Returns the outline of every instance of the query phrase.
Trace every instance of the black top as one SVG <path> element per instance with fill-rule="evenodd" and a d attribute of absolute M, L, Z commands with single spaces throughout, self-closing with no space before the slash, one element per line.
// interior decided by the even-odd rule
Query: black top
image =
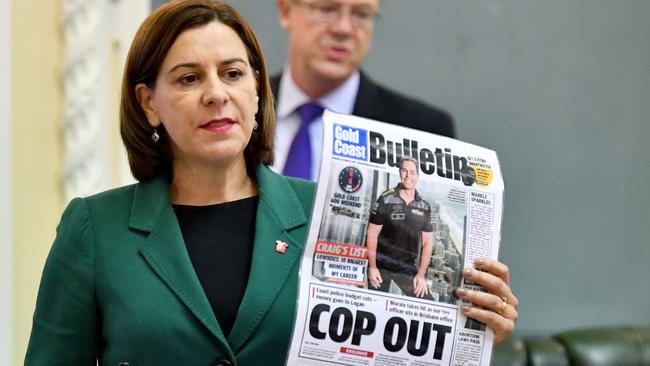
<path fill-rule="evenodd" d="M 229 335 L 244 295 L 250 270 L 255 231 L 255 220 L 258 202 L 258 196 L 220 204 L 201 206 L 173 205 L 184 239 L 188 253 L 199 280 L 205 292 L 225 337 Z"/>
<path fill-rule="evenodd" d="M 399 195 L 399 184 L 398 187 L 385 191 L 378 199 L 371 211 L 369 222 L 378 225 L 383 225 L 379 235 L 376 255 L 377 267 L 397 272 L 413 275 L 418 271 L 415 263 L 420 251 L 421 232 L 433 232 L 433 227 L 431 221 L 431 207 L 416 191 L 414 200 L 407 205 Z"/>

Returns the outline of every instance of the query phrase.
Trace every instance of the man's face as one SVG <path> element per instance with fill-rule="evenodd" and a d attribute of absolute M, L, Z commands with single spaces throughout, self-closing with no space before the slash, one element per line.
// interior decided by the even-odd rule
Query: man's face
<path fill-rule="evenodd" d="M 292 74 L 297 83 L 318 79 L 329 82 L 344 82 L 360 65 L 370 49 L 374 25 L 374 18 L 379 10 L 379 0 L 278 0 L 281 25 L 289 32 L 289 60 L 291 64 Z"/>
<path fill-rule="evenodd" d="M 400 170 L 400 176 L 402 185 L 404 189 L 415 189 L 418 179 L 418 171 L 415 163 L 409 160 L 407 160 L 402 163 Z"/>

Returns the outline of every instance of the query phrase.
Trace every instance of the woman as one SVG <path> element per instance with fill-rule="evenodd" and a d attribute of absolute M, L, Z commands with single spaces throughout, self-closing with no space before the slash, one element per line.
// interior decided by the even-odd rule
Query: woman
<path fill-rule="evenodd" d="M 294 319 L 300 250 L 304 244 L 314 191 L 313 184 L 271 173 L 274 112 L 264 58 L 250 25 L 229 6 L 208 0 L 171 1 L 156 10 L 139 28 L 128 55 L 122 89 L 121 130 L 132 173 L 141 183 L 70 202 L 64 213 L 43 274 L 26 361 L 26 365 L 104 365 L 209 365 L 279 365 L 284 363 Z M 505 337 L 512 321 L 491 311 L 476 309 L 478 319 L 485 320 L 481 312 L 492 313 L 489 325 Z M 484 276 L 508 293 L 507 277 L 480 272 Z M 275 251 L 276 239 L 290 244 L 284 255 Z M 471 293 L 480 305 L 487 306 L 488 295 Z"/>

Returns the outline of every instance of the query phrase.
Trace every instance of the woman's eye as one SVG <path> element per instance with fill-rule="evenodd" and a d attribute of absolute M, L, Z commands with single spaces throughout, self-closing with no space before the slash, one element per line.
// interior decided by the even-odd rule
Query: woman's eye
<path fill-rule="evenodd" d="M 184 85 L 191 85 L 197 82 L 199 78 L 198 77 L 197 75 L 191 74 L 190 75 L 186 75 L 181 77 L 179 80 L 180 83 Z"/>
<path fill-rule="evenodd" d="M 239 79 L 242 75 L 242 73 L 240 70 L 232 69 L 234 70 L 229 70 L 224 73 L 225 77 L 229 80 L 235 80 Z"/>

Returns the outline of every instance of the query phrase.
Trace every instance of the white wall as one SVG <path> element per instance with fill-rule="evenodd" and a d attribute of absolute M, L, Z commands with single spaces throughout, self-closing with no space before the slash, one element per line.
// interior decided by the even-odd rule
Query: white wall
<path fill-rule="evenodd" d="M 130 45 L 136 32 L 140 25 L 150 13 L 153 6 L 151 0 L 123 0 L 114 2 L 113 10 L 115 13 L 113 19 L 117 19 L 112 35 L 113 44 L 116 47 L 112 50 L 117 54 L 111 55 L 117 59 L 117 68 L 115 69 L 114 86 L 114 103 L 111 111 L 115 113 L 115 120 L 118 119 L 120 84 L 122 78 L 123 68 Z M 116 185 L 124 185 L 135 183 L 135 179 L 132 177 L 122 142 L 120 138 L 116 134 L 113 144 L 118 154 L 113 154 L 113 158 L 118 160 L 118 168 L 116 172 L 117 177 L 115 181 Z"/>
<path fill-rule="evenodd" d="M 0 364 L 9 365 L 12 358 L 12 306 L 12 243 L 12 198 L 11 191 L 12 169 L 11 159 L 12 155 L 11 134 L 11 25 L 11 8 L 10 0 L 0 0 L 0 56 L 0 105 Z"/>

